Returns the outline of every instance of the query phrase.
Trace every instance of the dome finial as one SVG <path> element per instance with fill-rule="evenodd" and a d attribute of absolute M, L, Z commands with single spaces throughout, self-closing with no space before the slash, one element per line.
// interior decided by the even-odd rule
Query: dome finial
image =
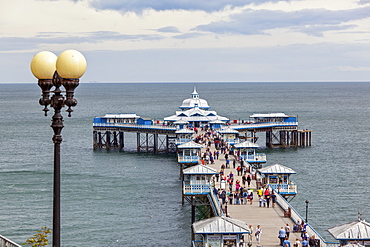
<path fill-rule="evenodd" d="M 198 99 L 199 98 L 199 94 L 197 93 L 195 83 L 194 85 L 194 90 L 192 94 L 192 98 L 194 99 Z"/>

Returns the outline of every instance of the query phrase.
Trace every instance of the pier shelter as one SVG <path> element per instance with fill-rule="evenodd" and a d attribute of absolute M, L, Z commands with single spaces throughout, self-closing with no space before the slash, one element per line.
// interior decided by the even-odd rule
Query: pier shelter
<path fill-rule="evenodd" d="M 237 126 L 232 127 L 240 131 L 246 131 L 251 134 L 252 137 L 255 137 L 256 133 L 261 132 L 265 132 L 266 136 L 266 146 L 270 148 L 283 148 L 292 147 L 296 148 L 300 146 L 302 147 L 311 146 L 312 130 L 298 130 L 298 116 L 293 116 L 287 115 L 284 113 L 258 113 L 250 116 L 251 120 L 249 124 Z"/>
<path fill-rule="evenodd" d="M 370 247 L 370 223 L 367 222 L 359 217 L 360 218 L 356 221 L 333 227 L 328 229 L 329 233 L 337 240 L 339 240 L 340 246 L 346 246 L 352 244 L 362 245 L 368 247 Z"/>
<path fill-rule="evenodd" d="M 185 128 L 182 128 L 178 130 L 174 133 L 177 135 L 176 144 L 178 145 L 183 144 L 192 140 L 192 136 L 195 132 L 194 130 Z"/>
<path fill-rule="evenodd" d="M 220 129 L 226 124 L 225 121 L 224 121 L 217 119 L 216 120 L 210 121 L 209 124 L 211 129 L 215 130 Z"/>
<path fill-rule="evenodd" d="M 215 216 L 222 216 L 222 211 L 217 196 L 213 193 L 212 179 L 215 174 L 217 174 L 217 170 L 201 164 L 197 164 L 199 165 L 192 166 L 185 169 L 183 171 L 182 179 L 183 183 L 182 204 L 184 204 L 185 200 L 190 203 L 192 209 L 191 210 L 192 215 L 191 222 L 194 223 L 197 215 L 198 219 L 206 219 Z M 192 238 L 194 239 L 194 234 Z"/>
<path fill-rule="evenodd" d="M 281 122 L 297 122 L 297 116 L 291 116 L 287 115 L 284 113 L 258 113 L 250 116 L 250 118 L 252 118 L 254 123 L 262 123 Z"/>
<path fill-rule="evenodd" d="M 187 142 L 177 146 L 178 152 L 177 156 L 178 158 L 178 163 L 181 164 L 191 165 L 198 164 L 200 160 L 200 151 L 204 146 L 193 141 L 188 141 L 190 142 Z"/>
<path fill-rule="evenodd" d="M 230 145 L 234 145 L 238 143 L 239 143 L 239 131 L 236 130 L 229 127 L 222 129 L 218 131 L 222 136 L 224 141 L 228 144 Z"/>
<path fill-rule="evenodd" d="M 94 123 L 100 123 L 117 124 L 115 123 L 122 124 L 136 124 L 138 119 L 141 117 L 135 114 L 137 113 L 109 113 L 102 117 L 95 117 L 94 119 Z"/>
<path fill-rule="evenodd" d="M 178 120 L 173 123 L 176 127 L 178 129 L 183 129 L 190 124 L 189 123 L 189 122 L 185 120 L 179 119 L 181 120 Z"/>
<path fill-rule="evenodd" d="M 262 153 L 256 153 L 256 151 L 260 146 L 257 144 L 250 141 L 245 141 L 234 145 L 234 148 L 237 149 L 240 158 L 252 165 L 252 167 L 257 168 L 261 168 L 261 164 L 266 163 L 266 155 Z"/>
<path fill-rule="evenodd" d="M 241 242 L 243 242 L 242 238 L 243 234 L 251 234 L 250 230 L 248 226 L 245 222 L 239 220 L 228 218 L 224 216 L 219 216 L 199 221 L 192 224 L 192 228 L 195 235 L 201 236 L 201 239 L 197 241 L 193 241 L 193 246 L 201 247 L 225 247 L 223 246 L 232 247 L 238 247 Z"/>
<path fill-rule="evenodd" d="M 213 175 L 217 174 L 217 170 L 214 169 L 204 165 L 198 164 L 199 165 L 192 166 L 187 168 L 183 170 L 183 193 L 185 196 L 188 195 L 203 195 L 211 193 L 212 187 L 211 183 Z"/>
<path fill-rule="evenodd" d="M 279 164 L 275 164 L 273 165 L 259 169 L 259 173 L 264 176 L 262 179 L 262 185 L 264 186 L 268 186 L 274 190 L 276 192 L 286 198 L 290 196 L 295 196 L 297 193 L 297 185 L 292 181 L 289 178 L 291 174 L 296 174 L 296 172 L 292 169 Z"/>

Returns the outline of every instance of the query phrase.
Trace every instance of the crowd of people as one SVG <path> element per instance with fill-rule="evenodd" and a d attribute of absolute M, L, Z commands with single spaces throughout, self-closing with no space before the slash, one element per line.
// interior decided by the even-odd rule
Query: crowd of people
<path fill-rule="evenodd" d="M 208 130 L 206 130 L 204 134 L 196 136 L 195 141 L 206 146 L 206 150 L 201 155 L 201 164 L 214 165 L 216 160 L 226 160 L 222 164 L 219 171 L 213 179 L 214 192 L 219 198 L 222 208 L 229 218 L 230 216 L 225 210 L 227 204 L 244 205 L 252 205 L 254 201 L 257 201 L 259 207 L 276 207 L 276 196 L 273 190 L 267 186 L 263 187 L 257 184 L 253 187 L 251 183 L 256 177 L 254 169 L 243 163 L 243 159 L 241 159 L 237 150 L 232 150 L 228 144 L 224 141 L 219 133 Z M 307 224 L 298 222 L 291 230 L 289 223 L 279 230 L 280 245 L 284 247 L 320 247 L 319 242 L 314 236 L 308 237 L 306 229 Z M 253 235 L 258 245 L 261 239 L 262 229 L 259 224 L 255 230 L 250 224 L 249 242 Z M 291 232 L 296 233 L 300 233 L 301 239 L 297 238 L 292 245 L 289 239 Z M 210 150 L 214 145 L 214 151 Z M 245 243 L 244 240 L 240 243 Z"/>
<path fill-rule="evenodd" d="M 280 246 L 287 247 L 320 247 L 320 242 L 313 234 L 310 238 L 307 233 L 307 225 L 303 220 L 302 223 L 298 222 L 293 226 L 292 230 L 287 222 L 286 226 L 282 227 L 281 228 L 278 233 L 278 237 L 280 240 Z M 300 234 L 300 238 L 296 238 L 295 243 L 294 241 L 293 245 L 289 239 L 291 230 L 294 233 L 298 233 Z"/>

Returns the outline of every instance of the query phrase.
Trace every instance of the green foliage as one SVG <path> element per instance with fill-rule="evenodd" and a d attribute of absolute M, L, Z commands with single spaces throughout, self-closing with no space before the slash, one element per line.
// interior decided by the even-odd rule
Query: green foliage
<path fill-rule="evenodd" d="M 50 229 L 46 227 L 42 227 L 41 230 L 35 231 L 38 232 L 28 239 L 26 241 L 23 245 L 29 245 L 33 247 L 45 246 L 48 245 L 48 240 L 47 238 L 49 233 L 51 233 L 51 231 Z"/>

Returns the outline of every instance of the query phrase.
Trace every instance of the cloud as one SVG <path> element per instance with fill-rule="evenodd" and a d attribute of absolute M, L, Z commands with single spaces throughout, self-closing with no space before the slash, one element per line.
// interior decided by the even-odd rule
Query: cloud
<path fill-rule="evenodd" d="M 173 36 L 173 38 L 178 39 L 186 39 L 197 38 L 202 36 L 206 36 L 205 35 L 204 33 L 191 32 L 193 33 L 187 33 Z"/>
<path fill-rule="evenodd" d="M 179 29 L 173 26 L 167 26 L 169 27 L 165 27 L 157 29 L 158 32 L 169 33 L 180 33 L 180 31 L 178 30 Z"/>
<path fill-rule="evenodd" d="M 159 35 L 151 35 L 143 34 L 133 35 L 121 34 L 117 32 L 105 31 L 98 31 L 96 32 L 89 32 L 74 34 L 59 32 L 44 32 L 40 33 L 35 36 L 30 38 L 20 37 L 0 37 L 0 52 L 4 51 L 25 50 L 33 49 L 39 47 L 41 47 L 45 44 L 67 44 L 96 43 L 101 43 L 105 41 L 124 40 L 136 41 L 151 40 L 158 40 L 164 38 Z"/>
<path fill-rule="evenodd" d="M 346 30 L 354 27 L 354 25 L 341 25 L 344 23 L 351 21 L 363 19 L 369 17 L 370 7 L 359 8 L 346 10 L 338 10 L 336 11 L 324 9 L 305 9 L 292 12 L 288 12 L 280 10 L 257 10 L 247 9 L 241 13 L 235 14 L 230 16 L 230 21 L 225 21 L 215 22 L 205 25 L 200 25 L 193 29 L 196 31 L 204 31 L 221 34 L 225 34 L 234 33 L 248 35 L 261 34 L 265 35 L 268 34 L 268 30 L 280 28 L 285 28 L 294 31 L 304 33 L 315 36 L 322 36 L 324 31 Z"/>
<path fill-rule="evenodd" d="M 360 4 L 366 4 L 370 3 L 370 0 L 360 0 L 359 3 Z"/>
<path fill-rule="evenodd" d="M 341 71 L 350 71 L 354 72 L 365 71 L 370 71 L 370 67 L 361 67 L 345 66 L 338 66 L 337 68 Z"/>
<path fill-rule="evenodd" d="M 149 9 L 153 9 L 157 11 L 174 10 L 200 10 L 208 12 L 218 11 L 228 6 L 233 7 L 241 7 L 251 3 L 256 4 L 261 4 L 267 2 L 278 2 L 278 0 L 214 0 L 210 1 L 204 0 L 155 0 L 157 1 L 147 0 L 134 1 L 130 0 L 92 0 L 90 3 L 93 8 L 105 10 L 107 9 L 111 10 L 115 10 L 123 12 L 135 12 L 139 13 L 145 10 Z"/>

